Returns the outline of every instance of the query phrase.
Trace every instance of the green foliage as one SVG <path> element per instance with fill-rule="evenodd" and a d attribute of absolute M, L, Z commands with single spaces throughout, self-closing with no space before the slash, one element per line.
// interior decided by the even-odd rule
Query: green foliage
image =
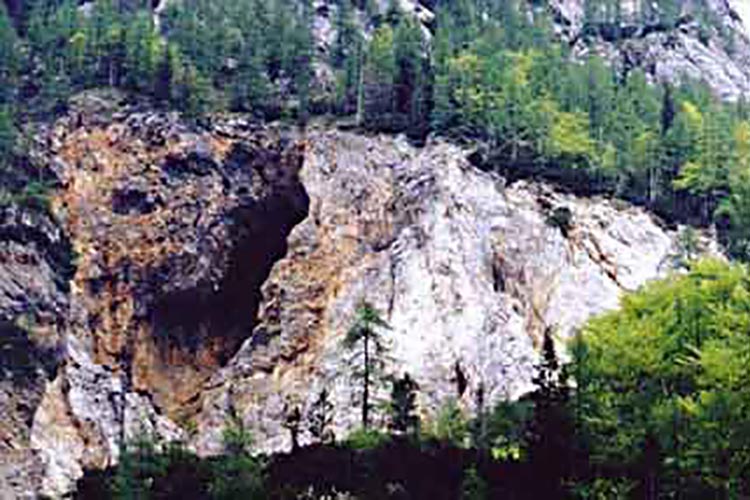
<path fill-rule="evenodd" d="M 111 493 L 114 498 L 121 499 L 144 500 L 150 498 L 173 498 L 174 492 L 185 492 L 182 486 L 174 482 L 186 479 L 183 475 L 188 474 L 192 485 L 199 490 L 189 492 L 197 498 L 236 499 L 265 499 L 265 463 L 250 454 L 251 436 L 236 419 L 231 418 L 224 431 L 224 454 L 202 462 L 181 443 L 160 443 L 151 434 L 143 433 L 122 447 L 118 464 L 111 481 Z"/>
<path fill-rule="evenodd" d="M 693 264 L 688 274 L 676 274 L 664 281 L 652 283 L 640 291 L 624 298 L 621 311 L 607 314 L 590 322 L 581 336 L 572 346 L 574 375 L 578 386 L 574 401 L 582 438 L 595 466 L 617 465 L 625 470 L 633 464 L 646 464 L 654 475 L 659 473 L 662 490 L 690 492 L 695 497 L 737 497 L 747 492 L 750 467 L 750 435 L 745 424 L 750 404 L 750 393 L 745 382 L 750 356 L 746 335 L 749 326 L 750 288 L 746 267 L 707 260 Z"/>
<path fill-rule="evenodd" d="M 467 417 L 454 399 L 449 399 L 440 409 L 430 431 L 431 435 L 439 441 L 461 447 L 467 446 L 469 435 L 469 423 Z"/>
<path fill-rule="evenodd" d="M 583 500 L 627 500 L 632 498 L 636 485 L 634 481 L 624 478 L 595 478 L 589 482 L 577 483 L 571 489 L 575 498 Z"/>
<path fill-rule="evenodd" d="M 313 85 L 319 55 L 313 35 L 314 9 L 312 1 L 256 0 L 193 0 L 168 4 L 157 27 L 151 10 L 142 1 L 126 7 L 113 0 L 96 1 L 83 12 L 74 0 L 38 0 L 25 9 L 20 37 L 4 8 L 0 11 L 0 158 L 7 162 L 17 151 L 15 132 L 26 116 L 48 117 L 66 109 L 68 96 L 84 87 L 115 86 L 154 97 L 158 102 L 194 118 L 225 108 L 263 118 L 295 117 L 304 124 L 312 114 L 332 110 L 341 115 L 356 115 L 356 124 L 372 130 L 403 132 L 421 141 L 430 131 L 468 141 L 479 140 L 490 146 L 492 162 L 510 176 L 543 175 L 581 192 L 610 193 L 643 204 L 678 222 L 708 224 L 720 219 L 731 255 L 746 259 L 743 209 L 745 194 L 737 180 L 750 170 L 750 126 L 745 106 L 722 104 L 702 85 L 687 80 L 678 85 L 651 86 L 642 70 L 616 71 L 595 55 L 583 61 L 571 61 L 569 49 L 556 43 L 542 2 L 503 1 L 467 0 L 437 3 L 431 43 L 426 43 L 424 25 L 393 2 L 385 13 L 377 13 L 376 2 L 336 0 L 331 17 L 335 30 L 330 59 L 336 86 Z M 624 25 L 672 29 L 687 11 L 706 32 L 731 38 L 703 1 L 684 5 L 677 0 L 641 1 L 633 17 L 615 0 L 587 0 L 584 5 L 584 38 L 603 37 L 616 42 Z M 362 9 L 372 17 L 363 20 Z"/>
<path fill-rule="evenodd" d="M 555 207 L 547 217 L 546 222 L 549 226 L 557 228 L 561 231 L 564 236 L 568 235 L 573 226 L 573 212 L 567 207 Z"/>
<path fill-rule="evenodd" d="M 43 210 L 49 210 L 50 206 L 49 199 L 49 187 L 43 183 L 35 181 L 29 181 L 24 187 L 20 194 L 16 197 L 16 201 L 22 205 Z"/>
<path fill-rule="evenodd" d="M 0 166 L 7 166 L 10 162 L 16 142 L 16 132 L 13 117 L 9 107 L 5 106 L 0 107 Z"/>
<path fill-rule="evenodd" d="M 334 407 L 329 395 L 328 390 L 325 388 L 319 392 L 318 396 L 311 406 L 307 416 L 307 428 L 314 440 L 323 443 L 331 443 L 336 439 L 331 428 L 333 423 L 333 415 Z"/>
<path fill-rule="evenodd" d="M 533 404 L 529 401 L 500 401 L 493 409 L 488 418 L 488 434 L 493 458 L 506 461 L 520 460 L 527 445 L 526 441 L 528 436 L 525 430 L 529 428 L 533 412 Z"/>
<path fill-rule="evenodd" d="M 378 448 L 389 442 L 390 438 L 387 434 L 379 430 L 370 428 L 359 428 L 352 432 L 346 439 L 345 443 L 347 447 L 356 450 L 370 450 Z"/>
<path fill-rule="evenodd" d="M 533 413 L 528 427 L 527 444 L 530 463 L 538 472 L 541 483 L 540 489 L 548 498 L 558 498 L 562 495 L 564 482 L 570 473 L 570 465 L 572 461 L 572 449 L 570 444 L 573 440 L 574 432 L 573 416 L 569 412 L 568 406 L 570 394 L 567 372 L 561 365 L 557 355 L 551 328 L 547 328 L 544 334 L 542 348 L 542 356 L 537 366 L 533 382 L 535 389 L 531 396 L 533 404 Z"/>
<path fill-rule="evenodd" d="M 149 498 L 153 478 L 163 475 L 166 471 L 167 463 L 164 457 L 158 451 L 158 444 L 153 436 L 143 433 L 121 447 L 119 460 L 113 480 L 112 490 L 115 498 L 125 500 L 139 500 Z"/>
<path fill-rule="evenodd" d="M 251 456 L 251 451 L 253 440 L 251 432 L 247 429 L 240 418 L 231 413 L 223 432 L 223 438 L 224 454 L 216 462 L 213 469 L 212 480 L 209 489 L 212 498 L 230 500 L 251 499 L 266 499 L 264 488 L 265 479 L 264 474 L 265 467 L 261 459 Z"/>

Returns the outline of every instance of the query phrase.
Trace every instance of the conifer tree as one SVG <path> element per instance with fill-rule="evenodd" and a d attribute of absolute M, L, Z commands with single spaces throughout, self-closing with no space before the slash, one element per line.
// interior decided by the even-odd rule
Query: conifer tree
<path fill-rule="evenodd" d="M 335 437 L 331 428 L 333 423 L 333 414 L 334 408 L 327 389 L 323 388 L 318 394 L 317 398 L 312 404 L 308 412 L 307 419 L 307 429 L 315 441 L 322 443 L 329 443 L 334 441 Z"/>
<path fill-rule="evenodd" d="M 299 104 L 298 119 L 301 123 L 306 123 L 310 114 L 310 95 L 312 82 L 314 77 L 313 73 L 314 55 L 315 51 L 312 30 L 313 7 L 310 0 L 304 0 L 302 7 L 302 11 L 294 32 L 293 65 L 294 85 Z"/>
<path fill-rule="evenodd" d="M 0 106 L 0 167 L 8 166 L 14 147 L 16 139 L 16 134 L 13 117 L 8 105 Z"/>
<path fill-rule="evenodd" d="M 18 45 L 18 40 L 14 29 L 5 9 L 4 5 L 0 4 L 0 106 L 5 106 L 14 103 L 16 97 L 17 73 L 19 68 Z"/>
<path fill-rule="evenodd" d="M 364 103 L 364 125 L 371 128 L 379 128 L 388 129 L 393 125 L 394 97 L 393 89 L 397 70 L 394 49 L 394 34 L 392 28 L 386 24 L 377 29 L 373 35 L 367 51 L 363 74 L 362 88 Z"/>
<path fill-rule="evenodd" d="M 299 450 L 299 435 L 301 430 L 302 418 L 302 413 L 298 405 L 294 405 L 290 408 L 286 408 L 283 425 L 284 428 L 289 432 L 292 452 Z"/>
<path fill-rule="evenodd" d="M 541 498 L 562 498 L 563 484 L 570 461 L 569 451 L 572 433 L 568 412 L 569 389 L 565 373 L 562 369 L 556 353 L 551 329 L 547 328 L 544 334 L 541 357 L 533 381 L 535 389 L 532 395 L 534 406 L 533 417 L 530 425 L 529 446 L 529 458 L 535 470 L 540 474 L 537 492 Z"/>
<path fill-rule="evenodd" d="M 353 378 L 361 384 L 359 398 L 361 410 L 361 421 L 363 429 L 368 429 L 371 421 L 370 417 L 374 398 L 373 391 L 383 382 L 383 373 L 388 349 L 385 340 L 382 336 L 381 331 L 389 328 L 388 324 L 382 319 L 379 312 L 370 304 L 366 302 L 362 302 L 357 309 L 355 321 L 347 333 L 343 342 L 343 347 L 352 353 L 351 361 Z"/>
<path fill-rule="evenodd" d="M 136 14 L 127 27 L 125 36 L 126 48 L 124 64 L 128 86 L 136 90 L 149 92 L 152 88 L 161 50 L 160 41 L 153 25 L 152 17 L 144 12 Z"/>
<path fill-rule="evenodd" d="M 403 377 L 394 379 L 392 383 L 390 407 L 390 429 L 396 433 L 416 435 L 419 429 L 419 418 L 416 414 L 417 407 L 416 402 L 417 392 L 419 388 L 418 384 L 412 379 L 408 373 L 405 373 Z"/>
<path fill-rule="evenodd" d="M 401 128 L 406 128 L 410 131 L 418 131 L 420 124 L 426 120 L 426 83 L 424 75 L 426 69 L 423 60 L 424 50 L 422 32 L 417 20 L 410 16 L 402 16 L 397 23 L 394 35 L 394 56 L 396 68 L 394 102 L 395 112 L 404 118 L 399 119 L 405 123 Z"/>

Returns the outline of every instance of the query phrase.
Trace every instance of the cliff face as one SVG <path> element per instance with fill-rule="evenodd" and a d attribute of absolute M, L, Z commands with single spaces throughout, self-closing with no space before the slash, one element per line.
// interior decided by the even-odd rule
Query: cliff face
<path fill-rule="evenodd" d="M 617 306 L 620 291 L 633 289 L 669 268 L 676 234 L 663 229 L 644 211 L 602 200 L 581 199 L 557 193 L 544 185 L 520 182 L 508 187 L 501 178 L 475 170 L 466 160 L 467 151 L 438 142 L 418 151 L 399 139 L 363 137 L 341 132 L 317 130 L 309 132 L 302 181 L 311 199 L 310 216 L 290 233 L 288 255 L 277 263 L 263 289 L 264 300 L 257 328 L 226 368 L 220 370 L 207 387 L 201 412 L 197 417 L 199 433 L 195 443 L 202 452 L 215 452 L 221 426 L 230 409 L 240 412 L 266 447 L 276 449 L 290 446 L 283 428 L 284 412 L 293 407 L 308 408 L 323 387 L 332 392 L 336 408 L 336 424 L 339 434 L 356 424 L 357 414 L 351 403 L 351 383 L 341 342 L 359 300 L 368 300 L 382 311 L 391 328 L 386 334 L 392 350 L 391 372 L 401 374 L 407 370 L 421 386 L 420 405 L 424 415 L 432 415 L 450 397 L 469 407 L 481 382 L 492 399 L 515 396 L 527 389 L 535 360 L 535 346 L 546 328 L 555 328 L 560 338 L 567 338 L 588 316 Z M 563 230 L 548 221 L 555 211 L 572 213 L 572 226 Z M 460 393 L 456 382 L 457 370 L 468 379 L 468 387 Z"/>
<path fill-rule="evenodd" d="M 119 444 L 141 431 L 152 431 L 166 439 L 191 436 L 191 442 L 202 454 L 217 451 L 221 430 L 230 411 L 235 411 L 255 430 L 260 447 L 279 450 L 289 444 L 281 426 L 285 409 L 297 404 L 304 411 L 324 386 L 333 392 L 338 435 L 354 424 L 346 357 L 339 344 L 359 301 L 366 298 L 381 310 L 392 328 L 386 332 L 393 359 L 388 368 L 395 373 L 409 372 L 421 386 L 420 406 L 427 417 L 452 396 L 468 406 L 481 382 L 494 398 L 519 395 L 528 386 L 538 341 L 545 328 L 555 328 L 562 339 L 590 315 L 616 306 L 622 289 L 633 289 L 668 269 L 677 233 L 663 229 L 642 210 L 599 199 L 578 199 L 530 182 L 506 186 L 501 177 L 476 170 L 466 159 L 469 151 L 436 141 L 419 150 L 396 138 L 366 137 L 316 126 L 304 134 L 257 128 L 239 119 L 217 119 L 203 130 L 190 127 L 172 115 L 146 110 L 116 94 L 88 93 L 75 100 L 69 115 L 35 130 L 34 159 L 52 169 L 59 185 L 52 193 L 51 215 L 27 215 L 18 204 L 10 204 L 3 214 L 3 258 L 0 262 L 0 311 L 16 347 L 28 355 L 22 366 L 3 370 L 0 404 L 8 416 L 0 428 L 0 487 L 19 496 L 33 491 L 55 496 L 70 490 L 84 468 L 104 467 L 116 461 Z M 457 371 L 467 378 L 467 388 L 457 392 Z M 570 225 L 549 222 L 570 213 Z"/>
<path fill-rule="evenodd" d="M 18 488 L 58 495 L 70 489 L 83 468 L 111 465 L 123 440 L 142 430 L 154 430 L 169 440 L 180 436 L 185 419 L 199 406 L 202 384 L 233 356 L 253 327 L 260 298 L 259 289 L 274 262 L 286 252 L 286 233 L 306 216 L 308 199 L 297 175 L 302 159 L 298 146 L 277 135 L 253 131 L 243 123 L 225 123 L 209 132 L 189 128 L 172 115 L 142 111 L 137 104 L 126 104 L 118 94 L 89 93 L 74 101 L 70 113 L 50 126 L 36 127 L 33 156 L 40 165 L 51 165 L 59 187 L 51 193 L 51 216 L 38 221 L 25 220 L 14 204 L 6 210 L 6 235 L 0 310 L 11 326 L 19 325 L 17 336 L 34 347 L 17 346 L 30 353 L 22 368 L 37 375 L 18 381 L 8 376 L 8 394 L 26 401 L 16 407 L 13 399 L 6 404 L 19 416 L 8 424 L 8 477 L 20 475 Z M 63 237 L 71 243 L 75 274 L 64 274 L 51 258 L 57 240 Z M 34 353 L 50 345 L 55 349 L 57 364 L 47 369 Z M 17 471 L 12 455 L 21 453 L 29 460 L 29 471 Z"/>

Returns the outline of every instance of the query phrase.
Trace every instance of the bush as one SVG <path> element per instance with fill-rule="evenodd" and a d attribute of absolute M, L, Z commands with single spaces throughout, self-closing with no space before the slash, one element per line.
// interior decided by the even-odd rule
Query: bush
<path fill-rule="evenodd" d="M 573 215 L 570 209 L 566 207 L 556 207 L 547 217 L 546 221 L 549 226 L 558 228 L 562 233 L 566 238 L 573 226 Z"/>
<path fill-rule="evenodd" d="M 26 185 L 18 196 L 18 203 L 29 208 L 34 208 L 46 211 L 50 209 L 49 197 L 48 193 L 49 189 L 44 183 L 33 181 Z"/>
<path fill-rule="evenodd" d="M 441 442 L 451 444 L 460 447 L 467 447 L 469 438 L 469 422 L 463 412 L 454 399 L 450 399 L 446 403 L 440 410 L 436 420 L 431 430 L 431 436 Z"/>
<path fill-rule="evenodd" d="M 381 447 L 389 441 L 390 437 L 386 434 L 376 429 L 369 429 L 359 428 L 350 434 L 346 440 L 346 446 L 354 450 L 369 450 Z"/>
<path fill-rule="evenodd" d="M 212 479 L 209 489 L 212 498 L 230 500 L 237 499 L 249 500 L 266 498 L 265 493 L 265 464 L 258 458 L 251 455 L 253 440 L 252 434 L 246 427 L 240 417 L 232 412 L 223 432 L 223 443 L 225 454 L 218 458 L 212 470 Z"/>
<path fill-rule="evenodd" d="M 589 482 L 576 485 L 571 489 L 575 499 L 576 498 L 583 500 L 616 500 L 633 498 L 633 492 L 635 485 L 633 481 L 623 478 L 596 478 Z"/>
<path fill-rule="evenodd" d="M 492 457 L 498 460 L 518 460 L 522 458 L 524 448 L 526 447 L 525 434 L 530 422 L 533 410 L 533 404 L 527 400 L 520 401 L 500 401 L 493 409 L 488 419 L 488 428 Z"/>

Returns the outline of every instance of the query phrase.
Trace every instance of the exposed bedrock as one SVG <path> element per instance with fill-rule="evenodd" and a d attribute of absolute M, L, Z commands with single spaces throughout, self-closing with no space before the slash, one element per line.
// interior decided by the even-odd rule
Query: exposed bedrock
<path fill-rule="evenodd" d="M 5 339 L 28 355 L 20 367 L 3 357 L 0 406 L 8 416 L 0 426 L 0 488 L 20 496 L 39 492 L 55 497 L 70 491 L 85 469 L 114 465 L 122 443 L 145 430 L 167 440 L 187 437 L 200 454 L 217 452 L 230 410 L 238 413 L 254 431 L 259 448 L 276 451 L 290 446 L 282 424 L 285 410 L 296 405 L 304 412 L 324 386 L 334 395 L 336 433 L 341 437 L 356 424 L 347 357 L 340 344 L 360 300 L 372 301 L 393 328 L 384 333 L 392 352 L 391 373 L 409 372 L 420 385 L 420 408 L 427 420 L 451 397 L 469 408 L 481 382 L 492 399 L 517 396 L 528 388 L 542 331 L 553 327 L 562 341 L 593 314 L 616 307 L 620 294 L 668 271 L 678 236 L 643 210 L 607 200 L 561 194 L 546 185 L 520 181 L 509 186 L 501 176 L 475 169 L 467 160 L 468 150 L 436 140 L 419 150 L 400 138 L 360 135 L 315 125 L 303 133 L 253 125 L 235 117 L 217 118 L 200 128 L 107 91 L 79 95 L 67 116 L 34 130 L 33 161 L 48 168 L 57 179 L 49 213 L 9 203 L 0 224 L 0 317 Z"/>

